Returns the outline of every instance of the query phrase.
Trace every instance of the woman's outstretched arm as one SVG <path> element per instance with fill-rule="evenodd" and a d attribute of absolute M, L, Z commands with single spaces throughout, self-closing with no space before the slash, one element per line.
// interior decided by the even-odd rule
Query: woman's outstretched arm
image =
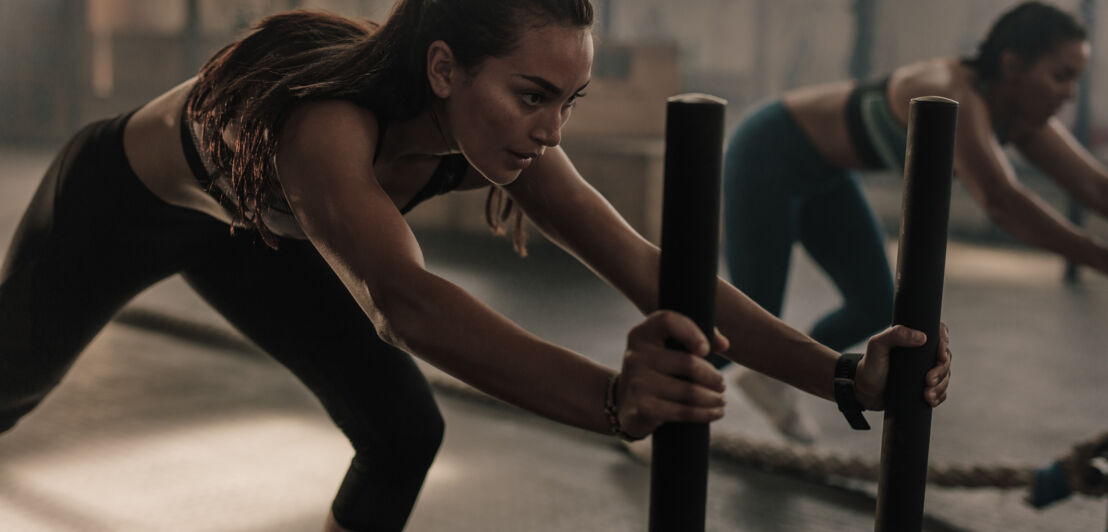
<path fill-rule="evenodd" d="M 396 207 L 374 177 L 372 166 L 377 127 L 373 114 L 352 104 L 332 101 L 307 104 L 292 113 L 282 134 L 278 165 L 283 190 L 304 231 L 369 317 L 381 338 L 422 358 L 491 395 L 556 420 L 598 432 L 607 432 L 611 426 L 604 412 L 605 391 L 614 372 L 581 355 L 535 337 L 485 305 L 454 284 L 427 271 L 418 244 Z M 635 436 L 646 435 L 664 421 L 710 421 L 722 416 L 722 377 L 702 358 L 710 349 L 693 323 L 672 313 L 658 313 L 630 332 L 618 392 L 622 430 Z M 691 354 L 666 353 L 660 339 L 668 336 L 678 336 L 698 348 Z"/>
<path fill-rule="evenodd" d="M 571 253 L 626 296 L 645 314 L 657 311 L 660 250 L 632 229 L 607 201 L 579 175 L 561 148 L 553 148 L 540 158 L 514 183 L 506 187 L 544 234 Z M 721 279 L 717 295 L 717 327 L 732 343 L 721 355 L 825 399 L 833 399 L 833 373 L 839 354 L 789 326 L 762 308 L 737 289 Z M 871 341 L 867 356 L 875 362 L 862 365 L 866 383 L 858 386 L 880 388 L 859 390 L 864 407 L 875 408 L 882 406 L 875 400 L 884 394 L 884 374 L 876 375 L 888 367 L 877 360 L 887 358 L 892 347 L 918 345 L 922 340 L 901 326 L 886 331 Z M 949 375 L 949 360 L 945 332 L 940 341 L 940 361 L 930 374 L 925 398 L 933 404 L 944 397 Z"/>
<path fill-rule="evenodd" d="M 1101 216 L 1108 217 L 1108 169 L 1081 145 L 1059 119 L 1051 117 L 1042 127 L 1019 140 L 1016 144 L 1021 153 L 1033 164 L 1054 180 L 1075 199 Z"/>
<path fill-rule="evenodd" d="M 1058 254 L 1108 274 L 1108 249 L 1102 241 L 1072 224 L 1040 197 L 1018 181 L 1014 170 L 996 139 L 986 107 L 980 96 L 969 92 L 958 97 L 960 104 L 955 155 L 955 174 L 992 221 L 1016 238 L 1026 243 Z M 1059 182 L 1072 192 L 1091 195 L 1085 200 L 1102 201 L 1095 195 L 1102 195 L 1101 186 L 1094 180 L 1068 173 L 1086 162 L 1071 159 L 1047 164 L 1047 168 L 1066 176 Z M 1053 126 L 1018 141 L 1038 164 L 1043 164 L 1048 155 L 1062 149 L 1059 143 L 1065 143 Z"/>

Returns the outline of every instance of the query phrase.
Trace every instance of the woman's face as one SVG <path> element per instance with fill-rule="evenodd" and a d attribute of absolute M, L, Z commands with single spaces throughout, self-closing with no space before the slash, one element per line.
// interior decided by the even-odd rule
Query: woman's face
<path fill-rule="evenodd" d="M 471 72 L 452 81 L 449 96 L 445 98 L 449 135 L 471 164 L 491 182 L 502 185 L 511 183 L 548 148 L 557 146 L 561 139 L 561 130 L 569 117 L 575 102 L 589 81 L 593 55 L 593 42 L 588 29 L 549 24 L 525 31 L 514 51 L 507 56 L 487 58 Z"/>
<path fill-rule="evenodd" d="M 1087 62 L 1090 52 L 1089 42 L 1082 40 L 1069 40 L 1059 44 L 1051 51 L 1041 56 L 1028 65 L 1015 69 L 1015 73 L 1010 81 L 1016 89 L 1018 112 L 1021 117 L 1034 123 L 1042 123 L 1058 112 L 1061 107 L 1075 96 L 1078 82 Z"/>

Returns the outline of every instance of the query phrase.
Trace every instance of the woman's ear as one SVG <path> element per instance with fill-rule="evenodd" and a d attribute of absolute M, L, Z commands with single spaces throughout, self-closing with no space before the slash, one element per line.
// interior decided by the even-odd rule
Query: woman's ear
<path fill-rule="evenodd" d="M 427 76 L 433 93 L 439 98 L 445 99 L 450 96 L 455 78 L 459 75 L 459 68 L 455 61 L 451 48 L 444 41 L 438 40 L 430 44 L 427 54 Z"/>

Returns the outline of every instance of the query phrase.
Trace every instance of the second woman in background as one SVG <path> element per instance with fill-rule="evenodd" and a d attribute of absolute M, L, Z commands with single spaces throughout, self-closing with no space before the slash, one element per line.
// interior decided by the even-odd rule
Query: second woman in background
<path fill-rule="evenodd" d="M 814 339 L 836 350 L 846 349 L 890 324 L 894 288 L 884 245 L 885 237 L 862 193 L 856 169 L 903 169 L 909 101 L 917 96 L 940 95 L 960 102 L 954 170 L 963 186 L 999 227 L 1021 240 L 1102 272 L 1108 272 L 1108 246 L 1069 222 L 1019 181 L 1003 150 L 1010 144 L 1080 202 L 1101 215 L 1108 215 L 1108 171 L 1083 149 L 1054 115 L 1072 98 L 1091 51 L 1084 29 L 1070 14 L 1034 0 L 1014 7 L 995 22 L 973 58 L 939 58 L 902 66 L 876 83 L 841 82 L 795 90 L 749 111 L 727 144 L 724 173 L 725 252 L 732 283 L 773 314 L 780 316 L 793 243 L 799 241 L 842 293 L 842 305 L 818 320 L 809 333 Z M 819 429 L 797 404 L 795 392 L 782 384 L 757 373 L 740 371 L 734 381 L 787 437 L 806 443 L 815 440 Z"/>

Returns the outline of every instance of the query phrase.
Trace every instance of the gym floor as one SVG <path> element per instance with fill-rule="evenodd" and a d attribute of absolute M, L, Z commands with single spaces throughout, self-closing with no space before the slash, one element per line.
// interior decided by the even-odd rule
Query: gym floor
<path fill-rule="evenodd" d="M 49 400 L 0 439 L 0 529 L 7 531 L 317 531 L 352 452 L 316 402 L 287 371 L 255 350 L 118 322 L 102 331 Z M 931 464 L 1044 464 L 1105 429 L 1106 335 L 1108 280 L 1087 272 L 1077 286 L 1061 283 L 1061 261 L 1038 252 L 951 242 L 944 295 L 944 319 L 951 327 L 955 362 L 949 400 L 933 414 Z M 645 531 L 650 469 L 632 459 L 610 438 L 565 427 L 511 407 L 443 392 L 439 401 L 447 422 L 446 439 L 408 525 L 411 531 Z M 420 234 L 429 267 L 536 333 L 614 366 L 618 363 L 627 329 L 640 319 L 635 308 L 571 259 L 549 245 L 534 244 L 531 258 L 514 258 L 508 243 L 497 239 Z M 771 474 L 716 458 L 712 463 L 707 511 L 709 531 L 831 531 L 872 529 L 876 485 L 860 481 L 812 482 Z M 1040 511 L 1023 504 L 1021 490 L 927 488 L 925 531 L 1105 531 L 1105 500 L 1076 496 Z M 50 153 L 0 150 L 0 246 L 5 247 Z M 823 429 L 816 450 L 877 459 L 880 447 L 880 414 L 868 414 L 874 431 L 851 432 L 833 405 L 808 396 L 803 401 Z M 836 294 L 802 251 L 796 252 L 784 319 L 803 329 L 836 303 Z M 229 326 L 174 277 L 139 296 L 128 311 L 183 318 L 232 335 Z M 729 390 L 728 416 L 712 430 L 772 443 L 784 443 L 741 395 Z"/>

